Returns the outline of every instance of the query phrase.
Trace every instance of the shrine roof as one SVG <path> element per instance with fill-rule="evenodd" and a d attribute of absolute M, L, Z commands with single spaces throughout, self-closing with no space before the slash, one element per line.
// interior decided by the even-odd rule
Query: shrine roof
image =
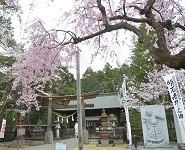
<path fill-rule="evenodd" d="M 77 95 L 67 95 L 63 96 L 37 96 L 37 100 L 41 102 L 48 102 L 49 100 L 56 101 L 54 102 L 59 101 L 72 101 L 77 100 Z M 82 100 L 84 100 L 94 98 L 98 95 L 98 92 L 94 92 L 90 93 L 87 93 L 81 94 Z"/>
<path fill-rule="evenodd" d="M 102 93 L 96 96 L 95 98 L 87 99 L 83 102 L 86 104 L 94 104 L 94 107 L 88 107 L 84 109 L 96 109 L 111 108 L 120 108 L 120 103 L 118 99 L 118 93 L 116 92 L 112 92 L 114 93 Z M 55 109 L 58 111 L 76 110 L 78 109 L 76 108 L 68 108 L 64 109 Z M 77 101 L 75 100 L 71 101 L 70 100 L 69 105 L 77 105 Z"/>

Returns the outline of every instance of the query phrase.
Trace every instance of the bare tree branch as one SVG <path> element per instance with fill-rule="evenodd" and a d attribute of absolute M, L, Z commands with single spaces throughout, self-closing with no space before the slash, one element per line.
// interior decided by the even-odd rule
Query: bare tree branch
<path fill-rule="evenodd" d="M 118 19 L 123 20 L 131 21 L 137 23 L 141 23 L 144 22 L 142 23 L 146 22 L 145 23 L 149 21 L 151 21 L 147 18 L 135 18 L 129 17 L 125 15 L 124 16 L 122 15 L 117 15 L 119 16 L 115 16 L 108 18 L 111 20 L 120 20 Z"/>
<path fill-rule="evenodd" d="M 134 32 L 138 37 L 142 37 L 140 30 L 135 27 L 131 25 L 126 22 L 122 22 L 114 25 L 110 25 L 106 28 L 105 29 L 92 34 L 81 38 L 78 38 L 74 39 L 74 44 L 77 44 L 78 43 L 92 38 L 103 34 L 107 32 L 115 31 L 120 29 L 124 29 Z"/>
<path fill-rule="evenodd" d="M 172 26 L 176 28 L 177 27 L 178 27 L 184 31 L 185 31 L 185 26 L 180 25 L 179 23 L 176 23 Z"/>
<path fill-rule="evenodd" d="M 103 26 L 104 24 L 105 28 L 110 25 L 108 23 L 108 22 L 107 18 L 108 20 L 107 15 L 105 9 L 106 8 L 102 5 L 101 0 L 97 0 L 98 7 L 101 12 L 102 16 Z"/>

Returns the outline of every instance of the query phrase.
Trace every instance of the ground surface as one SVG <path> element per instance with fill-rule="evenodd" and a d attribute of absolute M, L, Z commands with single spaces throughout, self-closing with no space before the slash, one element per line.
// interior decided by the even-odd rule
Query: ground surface
<path fill-rule="evenodd" d="M 116 144 L 115 147 L 97 147 L 96 144 L 91 144 L 89 145 L 85 145 L 83 146 L 83 150 L 128 150 L 128 147 L 124 146 L 126 145 L 120 144 Z M 74 150 L 78 150 L 78 148 L 73 148 L 75 149 L 71 149 Z"/>
<path fill-rule="evenodd" d="M 97 147 L 96 144 L 88 144 L 90 145 L 85 145 L 83 146 L 83 150 L 128 150 L 128 146 L 127 148 L 126 145 L 120 144 L 116 144 L 115 147 Z M 30 149 L 28 148 L 33 149 L 37 150 L 38 148 L 35 146 L 30 146 L 32 147 L 28 146 L 30 147 L 23 147 L 23 149 L 19 148 L 18 147 L 18 150 L 27 150 Z M 4 147 L 0 146 L 0 150 L 17 150 L 17 149 L 17 148 Z M 71 149 L 68 150 L 78 150 L 78 147 L 75 148 Z"/>
<path fill-rule="evenodd" d="M 17 148 L 16 149 L 17 144 L 14 144 L 14 146 L 15 148 L 7 147 L 13 144 L 11 143 L 13 142 L 0 143 L 0 150 L 55 150 L 56 148 L 56 143 L 61 143 L 66 144 L 67 148 L 66 150 L 78 150 L 78 138 L 73 138 L 69 139 L 65 139 L 57 141 L 55 141 L 51 144 L 38 144 L 34 146 L 30 146 L 30 144 L 26 143 L 23 146 L 22 144 L 22 148 Z M 83 146 L 83 150 L 128 150 L 129 148 L 127 144 L 123 144 L 117 143 L 116 142 L 115 147 L 99 147 L 95 145 L 99 142 L 97 141 L 92 141 L 91 139 L 90 144 L 84 144 Z"/>

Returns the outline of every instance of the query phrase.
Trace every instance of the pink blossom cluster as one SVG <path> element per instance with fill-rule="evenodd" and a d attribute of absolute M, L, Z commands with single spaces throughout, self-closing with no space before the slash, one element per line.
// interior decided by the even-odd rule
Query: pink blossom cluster
<path fill-rule="evenodd" d="M 141 15 L 137 9 L 134 8 L 138 7 L 141 9 L 146 5 L 149 0 L 130 0 L 126 1 L 120 0 L 117 1 L 113 0 L 74 0 L 74 7 L 68 12 L 61 14 L 63 19 L 62 23 L 67 25 L 70 30 L 57 30 L 47 31 L 44 27 L 42 22 L 37 20 L 25 31 L 29 34 L 26 45 L 27 53 L 21 57 L 17 63 L 14 66 L 13 74 L 15 78 L 13 87 L 16 88 L 21 85 L 23 91 L 20 91 L 20 98 L 18 102 L 22 102 L 28 104 L 36 100 L 35 89 L 43 89 L 46 82 L 51 82 L 56 76 L 57 69 L 56 65 L 62 61 L 67 61 L 63 58 L 70 58 L 74 56 L 76 52 L 73 44 L 79 43 L 74 40 L 82 40 L 84 45 L 91 47 L 94 51 L 95 56 L 98 54 L 110 54 L 113 58 L 115 49 L 114 44 L 123 45 L 127 35 L 120 29 L 116 31 L 108 31 L 104 32 L 104 29 L 110 30 L 110 25 L 119 25 L 119 23 L 127 22 L 134 27 L 138 27 L 141 23 L 134 21 L 128 21 L 123 19 L 116 19 L 113 17 L 123 16 L 131 17 L 133 19 L 142 19 L 146 16 Z M 177 22 L 184 25 L 185 21 L 185 17 L 183 12 L 184 8 L 181 6 L 182 0 L 157 0 L 153 1 L 149 1 L 154 3 L 152 11 L 157 22 L 158 21 L 165 21 L 171 18 L 173 23 Z M 182 30 L 174 30 L 174 32 L 165 31 L 165 36 L 169 39 L 167 43 L 172 50 L 177 43 L 180 45 L 179 41 L 183 43 L 184 32 L 179 32 Z M 150 95 L 154 97 L 160 94 L 157 92 L 163 92 L 163 90 L 159 91 L 156 84 L 151 84 L 149 89 L 153 90 L 157 88 L 157 91 L 152 93 L 144 90 L 148 86 L 144 85 L 139 89 L 143 88 L 140 93 L 144 91 L 145 95 L 140 95 L 146 100 L 152 99 Z M 150 83 L 155 83 L 162 84 L 162 81 L 158 80 L 154 82 L 153 74 L 149 74 Z M 14 4 L 18 1 L 7 0 L 7 4 Z M 149 31 L 154 29 L 148 27 Z M 102 12 L 99 10 L 101 6 Z M 154 45 L 155 48 L 158 45 Z"/>
<path fill-rule="evenodd" d="M 22 87 L 22 89 L 19 94 L 20 94 L 20 99 L 16 102 L 20 103 L 24 103 L 24 104 L 28 105 L 34 101 L 36 101 L 36 96 L 35 89 L 43 89 L 46 83 L 47 82 L 51 82 L 52 79 L 55 79 L 56 74 L 57 70 L 57 66 L 60 62 L 60 53 L 62 46 L 58 47 L 60 46 L 55 47 L 55 39 L 57 39 L 57 35 L 56 32 L 48 33 L 42 25 L 42 22 L 38 21 L 33 24 L 32 24 L 30 28 L 31 30 L 28 31 L 29 36 L 27 40 L 27 47 L 25 47 L 27 50 L 26 54 L 25 54 L 20 57 L 18 62 L 14 64 L 13 69 L 13 75 L 15 78 L 13 85 L 14 90 L 20 86 Z"/>
<path fill-rule="evenodd" d="M 63 17 L 68 20 L 68 24 L 72 25 L 79 37 L 83 37 L 97 32 L 105 28 L 102 15 L 97 5 L 97 0 L 76 0 L 75 3 L 74 8 L 72 8 L 71 12 L 67 12 Z M 119 23 L 123 21 L 122 19 L 110 19 L 118 15 L 122 16 L 126 15 L 129 17 L 137 19 L 142 19 L 146 16 L 141 15 L 139 11 L 135 9 L 136 8 L 132 6 L 137 6 L 142 10 L 147 3 L 152 0 L 132 0 L 126 1 L 120 0 L 116 1 L 110 0 L 111 1 L 101 0 L 101 2 L 105 8 L 107 20 L 110 25 L 114 25 Z M 171 19 L 173 24 L 177 22 L 183 26 L 185 23 L 185 16 L 183 12 L 184 8 L 182 0 L 162 0 L 164 1 L 159 0 L 155 0 L 153 6 L 152 12 L 154 13 L 156 21 L 164 21 Z M 185 33 L 179 30 L 175 30 L 171 32 L 165 31 L 165 35 L 167 39 L 167 43 L 169 46 L 169 50 L 170 48 L 173 55 L 179 52 L 184 44 L 183 39 Z M 112 38 L 112 43 L 118 43 L 117 36 L 117 32 L 112 32 L 109 35 L 106 33 L 96 37 L 90 40 L 85 41 L 85 44 L 93 45 L 94 49 L 101 49 L 104 53 L 104 47 L 101 45 L 105 45 L 107 36 L 110 38 L 110 35 Z M 130 24 L 137 27 L 141 24 L 139 23 L 130 21 Z M 147 29 L 150 31 L 154 29 L 152 27 L 147 25 Z M 124 39 L 120 40 L 118 44 L 123 44 Z M 107 50 L 112 51 L 108 46 Z M 124 33 L 119 31 L 120 35 Z M 178 47 L 176 46 L 178 43 Z"/>
<path fill-rule="evenodd" d="M 148 80 L 150 80 L 146 83 L 142 83 L 137 87 L 132 84 L 133 83 L 129 83 L 133 85 L 133 86 L 130 86 L 128 91 L 129 91 L 128 98 L 130 101 L 130 106 L 132 106 L 143 105 L 145 102 L 153 100 L 159 99 L 159 96 L 163 96 L 163 97 L 168 94 L 168 90 L 165 82 L 164 81 L 163 76 L 167 74 L 173 73 L 175 72 L 177 80 L 179 84 L 181 91 L 185 89 L 185 84 L 184 86 L 185 80 L 185 70 L 176 70 L 166 67 L 168 66 L 163 66 L 163 70 L 160 70 L 160 72 L 157 68 L 152 71 L 148 73 Z M 160 103 L 165 104 L 165 100 Z M 185 94 L 184 96 L 182 92 L 182 96 L 185 97 Z"/>
<path fill-rule="evenodd" d="M 13 6 L 17 6 L 19 1 L 20 0 L 6 0 L 6 3 L 9 5 Z"/>

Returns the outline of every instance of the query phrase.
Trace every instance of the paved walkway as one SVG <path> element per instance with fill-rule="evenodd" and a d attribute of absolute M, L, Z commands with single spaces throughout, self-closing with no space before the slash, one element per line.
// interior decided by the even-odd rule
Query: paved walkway
<path fill-rule="evenodd" d="M 51 144 L 44 144 L 37 146 L 23 146 L 23 148 L 19 150 L 55 150 L 56 143 L 62 143 L 66 144 L 67 148 L 67 150 L 78 150 L 78 138 L 69 138 L 71 139 L 67 139 L 56 141 L 55 141 Z M 95 145 L 96 145 L 97 141 L 90 141 L 90 144 Z M 127 145 L 128 144 L 125 144 L 125 148 L 121 149 L 124 150 L 128 150 Z M 115 149 L 116 150 L 116 147 L 112 147 Z M 122 143 L 121 145 L 123 145 Z"/>
<path fill-rule="evenodd" d="M 55 147 L 56 143 L 62 143 L 66 144 L 67 148 L 67 150 L 71 150 L 77 147 L 78 147 L 78 138 L 69 138 L 71 139 L 67 139 L 56 141 L 55 141 L 51 144 L 45 144 L 37 146 L 29 146 L 22 149 L 25 150 L 55 150 Z"/>
<path fill-rule="evenodd" d="M 67 148 L 67 150 L 77 150 L 78 148 L 78 138 L 72 138 L 68 139 L 65 139 L 57 141 L 55 141 L 51 144 L 45 144 L 37 146 L 29 146 L 23 147 L 24 148 L 20 150 L 55 150 L 55 147 L 56 143 L 62 143 L 66 144 Z M 137 146 L 137 148 L 133 148 L 135 147 L 133 145 L 132 148 L 134 150 L 178 150 L 177 145 L 175 144 L 173 144 L 165 148 L 146 148 L 142 146 Z M 122 149 L 128 150 L 129 150 L 129 149 L 128 145 L 125 145 L 125 148 Z M 94 141 L 93 143 L 95 144 L 96 142 Z M 92 143 L 91 141 L 90 143 Z"/>

